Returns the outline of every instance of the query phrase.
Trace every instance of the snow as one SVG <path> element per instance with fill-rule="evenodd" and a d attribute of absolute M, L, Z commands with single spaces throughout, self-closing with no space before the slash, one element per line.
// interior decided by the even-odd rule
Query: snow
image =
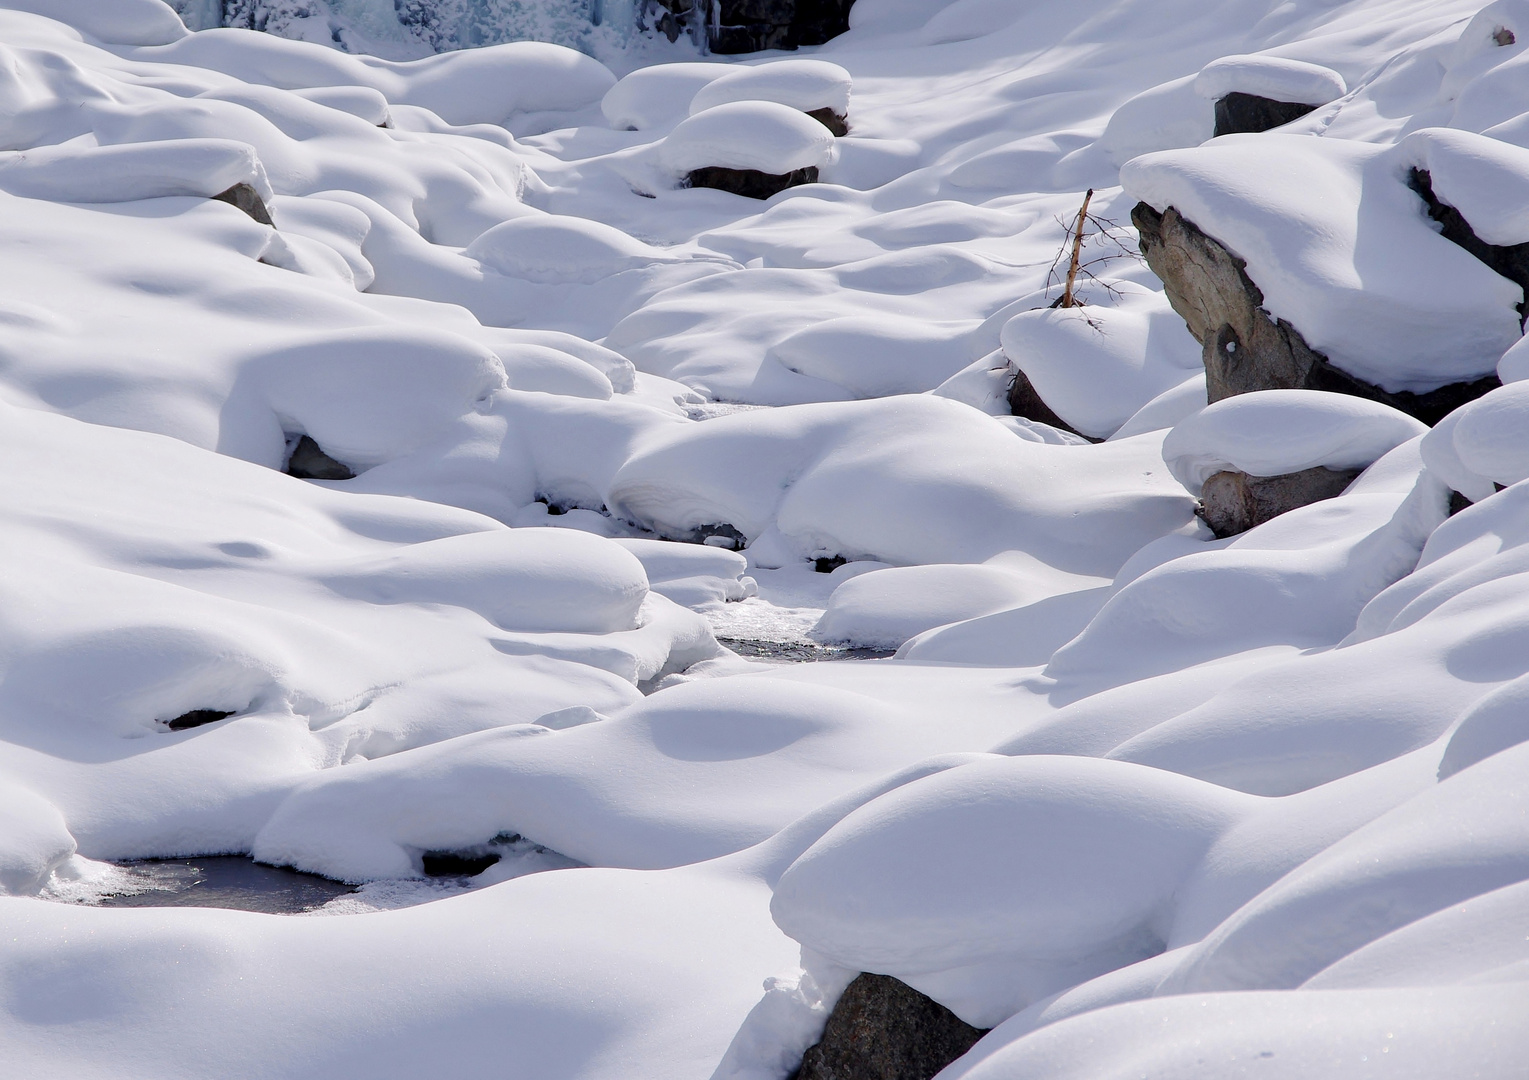
<path fill-rule="evenodd" d="M 1024 373 L 1039 394 L 1064 421 L 1084 435 L 1101 438 L 1113 434 L 1144 406 L 1203 369 L 1199 346 L 1159 292 L 1126 291 L 1116 307 L 1040 308 L 1015 315 L 1003 326 L 1001 337 L 1004 354 Z"/>
<path fill-rule="evenodd" d="M 1247 263 L 1247 274 L 1263 294 L 1267 312 L 1294 325 L 1310 345 L 1343 370 L 1391 391 L 1422 391 L 1487 374 L 1520 335 L 1516 308 L 1523 291 L 1438 234 L 1424 213 L 1421 199 L 1407 187 L 1405 166 L 1419 157 L 1414 144 L 1391 148 L 1342 140 L 1271 134 L 1225 136 L 1197 149 L 1148 154 L 1121 168 L 1125 190 L 1162 212 L 1171 206 Z"/>
<path fill-rule="evenodd" d="M 1236 396 L 1218 401 L 1173 426 L 1163 442 L 1164 459 L 1173 475 L 1192 493 L 1199 491 L 1210 476 L 1225 469 L 1239 471 L 1257 477 L 1272 477 L 1318 467 L 1340 470 L 1367 467 L 1396 447 L 1429 431 L 1426 425 L 1386 405 L 1346 395 L 1308 390 L 1270 390 Z"/>
<path fill-rule="evenodd" d="M 782 1080 L 860 970 L 889 973 L 992 1032 L 945 1077 L 1200 1075 L 1517 1075 L 1525 1053 L 1529 493 L 1520 289 L 1440 234 L 1409 179 L 1416 168 L 1487 244 L 1525 243 L 1527 8 L 1517 0 L 1298 0 L 1282 5 L 857 1 L 848 33 L 819 49 L 722 59 L 641 31 L 627 2 L 258 0 L 266 31 L 186 28 L 159 0 L 0 0 L 0 934 L 0 1060 L 23 1074 L 90 1077 L 503 1075 L 516 1078 Z M 1208 403 L 1199 347 L 1134 249 L 1128 213 L 1138 199 L 1179 210 L 1244 260 L 1266 306 L 1346 371 L 1391 390 L 1422 390 L 1498 372 L 1503 382 L 1433 426 L 1351 395 L 1280 389 Z M 310 917 L 99 903 L 134 880 L 125 859 L 245 855 L 363 885 Z M 1342 494 L 1217 541 L 1192 513 L 1205 475 L 1227 467 L 1266 477 L 1319 466 L 1364 471 Z M 1323 104 L 1280 132 L 1212 139 L 1211 97 L 1230 90 Z M 821 174 L 763 203 L 682 183 L 705 165 Z M 1126 249 L 1090 235 L 1077 308 L 1051 308 L 1086 189 Z M 1082 436 L 1007 414 L 1016 371 Z M 284 474 L 304 436 L 357 475 L 329 482 Z M 429 878 L 438 854 L 505 856 L 475 877 Z M 274 226 L 211 198 L 242 182 L 260 194 Z M 849 113 L 843 139 L 805 113 Z M 181 2 L 188 26 L 218 13 Z"/>
<path fill-rule="evenodd" d="M 743 100 L 725 102 L 692 114 L 666 136 L 658 153 L 663 167 L 678 178 L 703 167 L 755 170 L 773 175 L 786 174 L 805 168 L 823 168 L 835 158 L 834 138 L 823 125 L 788 106 L 769 101 Z"/>
<path fill-rule="evenodd" d="M 1232 93 L 1252 95 L 1279 101 L 1316 106 L 1325 105 L 1345 95 L 1348 89 L 1341 74 L 1319 65 L 1274 55 L 1223 56 L 1202 68 L 1194 80 L 1194 90 L 1200 97 L 1215 100 Z"/>
<path fill-rule="evenodd" d="M 838 65 L 823 60 L 807 59 L 803 60 L 779 60 L 759 66 L 739 68 L 703 85 L 691 100 L 688 112 L 693 115 L 726 103 L 742 101 L 772 101 L 806 112 L 827 109 L 841 117 L 848 116 L 852 82 L 850 73 Z"/>

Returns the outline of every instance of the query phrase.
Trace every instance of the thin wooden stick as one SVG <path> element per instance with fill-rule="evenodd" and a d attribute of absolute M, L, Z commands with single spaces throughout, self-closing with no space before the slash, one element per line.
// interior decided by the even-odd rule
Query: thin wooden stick
<path fill-rule="evenodd" d="M 1070 264 L 1060 308 L 1070 308 L 1078 305 L 1074 295 L 1074 288 L 1079 271 L 1085 226 L 1088 219 L 1088 209 L 1095 190 L 1091 188 L 1087 191 L 1078 215 L 1074 231 Z"/>

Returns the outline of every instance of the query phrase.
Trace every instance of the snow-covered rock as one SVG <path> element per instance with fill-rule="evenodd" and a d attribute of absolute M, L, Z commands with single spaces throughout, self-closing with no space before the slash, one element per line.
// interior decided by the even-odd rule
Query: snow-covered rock
<path fill-rule="evenodd" d="M 1163 457 L 1173 475 L 1192 493 L 1198 492 L 1212 474 L 1231 469 L 1257 477 L 1273 477 L 1322 466 L 1334 470 L 1363 469 L 1399 445 L 1429 431 L 1421 422 L 1379 403 L 1344 395 L 1304 390 L 1271 390 L 1224 399 L 1183 420 L 1169 432 L 1163 443 Z"/>
<path fill-rule="evenodd" d="M 664 168 L 675 177 L 684 177 L 695 170 L 710 167 L 757 171 L 770 175 L 786 175 L 802 169 L 820 169 L 835 160 L 835 139 L 824 126 L 797 110 L 773 101 L 731 101 L 689 116 L 666 136 L 660 148 L 660 160 Z"/>

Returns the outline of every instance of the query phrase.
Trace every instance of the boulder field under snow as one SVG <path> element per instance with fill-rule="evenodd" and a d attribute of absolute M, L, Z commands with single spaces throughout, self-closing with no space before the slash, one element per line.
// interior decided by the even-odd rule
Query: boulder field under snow
<path fill-rule="evenodd" d="M 120 1077 L 493 1075 L 518 1080 L 812 1080 L 944 1070 L 943 1078 L 1384 1074 L 1397 1080 L 1524 1071 L 1528 913 L 1529 354 L 1521 336 L 1529 214 L 1529 5 L 1522 0 L 1294 0 L 1281 6 L 1106 0 L 1089 8 L 990 0 L 714 5 L 716 43 L 806 43 L 807 27 L 849 29 L 807 57 L 699 58 L 692 40 L 618 31 L 626 0 L 487 6 L 377 0 L 254 0 L 234 14 L 270 30 L 187 30 L 161 0 L 0 0 L 0 897 L 0 1062 L 21 1076 Z M 247 856 L 357 885 L 305 918 L 181 905 L 128 859 Z M 1100 221 L 1136 216 L 1150 266 L 1090 235 L 1076 309 L 1051 308 L 1085 190 Z M 509 23 L 588 51 L 533 41 L 433 53 Z M 1219 105 L 1252 108 L 1260 132 L 1213 137 Z M 763 184 L 755 201 L 695 182 L 710 169 Z"/>

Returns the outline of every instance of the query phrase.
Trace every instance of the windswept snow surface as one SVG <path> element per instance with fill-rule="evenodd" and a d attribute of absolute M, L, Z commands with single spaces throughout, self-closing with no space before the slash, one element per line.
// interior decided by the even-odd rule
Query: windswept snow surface
<path fill-rule="evenodd" d="M 809 55 L 708 59 L 630 34 L 573 32 L 584 8 L 519 0 L 501 36 L 556 38 L 449 51 L 486 5 L 410 5 L 438 39 L 389 37 L 402 9 L 368 2 L 286 5 L 268 30 L 189 30 L 161 0 L 0 0 L 0 1059 L 7 1072 L 87 1078 L 504 1076 L 525 1080 L 785 1080 L 857 971 L 894 975 L 990 1032 L 945 1078 L 1047 1077 L 1520 1076 L 1529 1057 L 1529 355 L 1520 343 L 1521 288 L 1440 234 L 1409 178 L 1415 168 L 1488 245 L 1529 243 L 1529 5 L 1519 0 L 1324 0 L 1067 4 L 974 0 L 857 0 L 848 33 Z M 1384 405 L 1307 390 L 1252 394 L 1207 406 L 1199 345 L 1135 258 L 1128 214 L 1137 199 L 1176 208 L 1243 259 L 1267 306 L 1353 375 L 1413 391 L 1498 372 L 1504 383 L 1428 430 Z M 308 918 L 210 909 L 97 906 L 127 859 L 238 854 L 367 886 Z M 1219 541 L 1193 515 L 1203 477 L 1225 467 L 1268 476 L 1318 466 L 1365 471 L 1344 493 Z M 1319 105 L 1279 132 L 1212 139 L 1212 97 L 1236 89 Z M 763 202 L 683 183 L 705 165 L 822 175 Z M 1093 187 L 1081 307 L 1055 308 L 1069 227 Z M 519 845 L 541 854 L 432 886 L 427 868 Z M 890 660 L 786 665 L 751 654 L 851 647 L 897 650 Z M 1074 431 L 1007 415 L 1017 372 Z M 805 113 L 848 114 L 843 138 Z"/>

